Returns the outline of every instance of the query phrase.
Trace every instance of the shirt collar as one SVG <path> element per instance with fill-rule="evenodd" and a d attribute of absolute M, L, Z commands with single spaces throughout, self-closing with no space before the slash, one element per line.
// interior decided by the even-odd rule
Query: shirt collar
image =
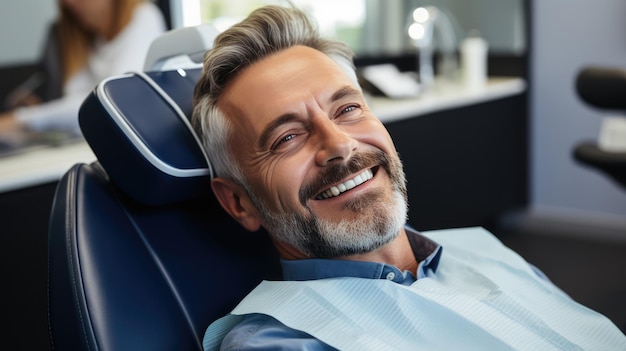
<path fill-rule="evenodd" d="M 400 271 L 397 267 L 379 262 L 326 259 L 281 260 L 284 280 L 294 280 L 298 281 L 342 277 L 351 277 L 375 279 L 386 279 L 405 284 L 411 284 L 416 278 L 412 273 Z M 421 235 L 412 228 L 407 227 L 406 231 L 414 254 L 419 264 L 417 278 L 425 277 L 436 272 L 442 249 L 439 244 Z"/>

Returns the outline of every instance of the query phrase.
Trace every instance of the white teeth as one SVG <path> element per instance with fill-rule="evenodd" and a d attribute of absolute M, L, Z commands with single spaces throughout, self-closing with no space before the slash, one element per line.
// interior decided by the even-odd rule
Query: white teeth
<path fill-rule="evenodd" d="M 358 185 L 355 180 L 351 179 L 353 180 L 349 180 L 343 184 L 347 185 L 346 186 L 347 190 L 349 190 L 353 188 L 357 185 Z"/>
<path fill-rule="evenodd" d="M 359 175 L 357 175 L 354 179 L 357 184 L 361 184 L 363 181 L 362 177 Z"/>
<path fill-rule="evenodd" d="M 360 174 L 349 180 L 345 182 L 332 187 L 319 195 L 317 199 L 325 199 L 336 196 L 361 184 L 373 178 L 373 172 L 369 169 L 364 171 Z"/>

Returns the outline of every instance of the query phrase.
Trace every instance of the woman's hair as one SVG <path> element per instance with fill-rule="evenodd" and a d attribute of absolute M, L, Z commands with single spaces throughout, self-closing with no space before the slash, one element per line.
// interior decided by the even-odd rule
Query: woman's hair
<path fill-rule="evenodd" d="M 214 46 L 205 54 L 203 72 L 194 90 L 194 109 L 192 119 L 193 124 L 211 161 L 215 175 L 233 180 L 245 187 L 246 183 L 238 163 L 230 151 L 229 142 L 232 131 L 232 125 L 228 118 L 218 106 L 218 102 L 225 87 L 237 74 L 259 60 L 293 46 L 306 46 L 317 50 L 327 55 L 337 63 L 345 73 L 357 82 L 353 61 L 353 53 L 346 44 L 336 41 L 322 38 L 314 22 L 310 20 L 306 14 L 298 9 L 275 6 L 267 6 L 256 10 L 243 21 L 222 33 L 215 39 Z"/>
<path fill-rule="evenodd" d="M 56 27 L 56 36 L 60 50 L 60 58 L 62 73 L 63 83 L 67 82 L 72 76 L 83 68 L 87 61 L 93 45 L 95 37 L 95 33 L 84 27 L 72 12 L 70 11 L 59 1 L 59 17 Z M 145 0 L 109 0 L 113 2 L 113 9 L 112 22 L 109 28 L 110 38 L 113 38 L 121 32 L 131 20 L 136 6 Z"/>

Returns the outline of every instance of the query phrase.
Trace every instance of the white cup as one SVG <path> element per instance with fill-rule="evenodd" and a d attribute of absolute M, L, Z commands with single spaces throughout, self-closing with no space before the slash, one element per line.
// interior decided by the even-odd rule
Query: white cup
<path fill-rule="evenodd" d="M 481 88 L 485 86 L 487 79 L 487 57 L 488 45 L 485 40 L 477 36 L 470 36 L 463 40 L 460 46 L 461 64 L 463 82 L 468 88 L 475 89 Z"/>

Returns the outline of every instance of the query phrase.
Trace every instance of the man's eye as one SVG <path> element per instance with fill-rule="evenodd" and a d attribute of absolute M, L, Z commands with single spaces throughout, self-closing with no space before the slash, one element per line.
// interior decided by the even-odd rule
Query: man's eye
<path fill-rule="evenodd" d="M 350 105 L 341 110 L 340 114 L 344 114 L 349 113 L 357 109 L 358 109 L 359 106 L 355 105 Z"/>
<path fill-rule="evenodd" d="M 281 144 L 286 142 L 294 138 L 295 136 L 295 134 L 291 134 L 289 135 L 288 135 L 279 140 L 278 144 Z"/>
<path fill-rule="evenodd" d="M 351 105 L 347 107 L 342 110 L 341 113 L 348 113 L 348 112 L 356 110 L 357 107 L 353 105 Z"/>
<path fill-rule="evenodd" d="M 289 134 L 277 140 L 277 142 L 272 146 L 272 150 L 275 150 L 280 147 L 284 144 L 295 138 L 296 134 Z"/>

